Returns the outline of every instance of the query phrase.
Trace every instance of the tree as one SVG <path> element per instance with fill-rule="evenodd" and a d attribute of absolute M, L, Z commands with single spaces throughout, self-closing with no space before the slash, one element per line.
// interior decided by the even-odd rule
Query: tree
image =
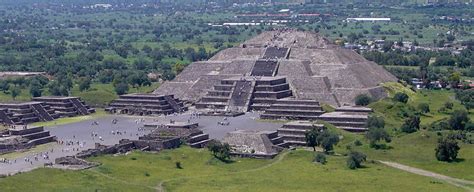
<path fill-rule="evenodd" d="M 13 87 L 11 90 L 11 95 L 13 99 L 14 101 L 15 99 L 21 92 L 21 90 L 17 87 Z"/>
<path fill-rule="evenodd" d="M 124 83 L 118 83 L 117 85 L 116 83 L 115 90 L 118 95 L 122 95 L 127 93 L 129 89 L 128 84 Z"/>
<path fill-rule="evenodd" d="M 404 124 L 401 127 L 401 131 L 407 133 L 411 133 L 415 132 L 420 129 L 420 117 L 417 115 L 413 116 L 412 116 L 405 120 Z"/>
<path fill-rule="evenodd" d="M 384 128 L 385 124 L 385 122 L 383 118 L 384 117 L 376 116 L 369 116 L 366 123 L 366 127 L 370 128 L 371 127 L 380 128 Z"/>
<path fill-rule="evenodd" d="M 438 145 L 435 150 L 435 155 L 437 159 L 437 160 L 442 161 L 450 162 L 456 159 L 457 157 L 458 152 L 460 148 L 454 137 L 448 136 L 447 137 L 441 138 L 438 139 Z"/>
<path fill-rule="evenodd" d="M 469 115 L 468 117 L 468 112 L 464 110 L 458 110 L 454 111 L 448 121 L 448 123 L 451 129 L 458 130 L 464 130 L 466 126 L 466 125 L 470 120 Z"/>
<path fill-rule="evenodd" d="M 80 78 L 79 85 L 79 89 L 81 92 L 89 89 L 91 84 L 91 79 L 89 78 L 82 78 L 81 80 Z"/>
<path fill-rule="evenodd" d="M 30 93 L 32 97 L 40 97 L 42 95 L 42 91 L 39 87 L 38 85 L 32 85 L 30 88 Z"/>
<path fill-rule="evenodd" d="M 418 108 L 421 112 L 425 114 L 430 112 L 430 109 L 429 104 L 425 103 L 420 103 L 418 106 Z"/>
<path fill-rule="evenodd" d="M 359 94 L 361 95 L 357 95 L 355 99 L 355 104 L 361 106 L 366 106 L 372 102 L 372 98 L 366 94 Z"/>
<path fill-rule="evenodd" d="M 319 130 L 315 128 L 312 128 L 311 130 L 305 133 L 305 136 L 306 142 L 308 146 L 313 148 L 313 151 L 316 151 L 316 146 L 320 145 L 319 144 L 317 140 L 317 138 L 319 134 Z"/>
<path fill-rule="evenodd" d="M 369 129 L 366 134 L 366 138 L 369 140 L 370 146 L 370 147 L 375 148 L 379 148 L 378 142 L 382 140 L 384 140 L 388 143 L 391 142 L 391 138 L 388 132 L 382 127 L 383 128 L 375 127 L 369 127 Z"/>
<path fill-rule="evenodd" d="M 367 156 L 364 154 L 360 152 L 355 151 L 351 151 L 348 156 L 346 163 L 347 163 L 348 168 L 353 169 L 361 168 L 362 162 L 366 161 Z"/>
<path fill-rule="evenodd" d="M 444 107 L 447 109 L 452 109 L 454 105 L 453 103 L 448 101 L 449 102 L 445 102 L 444 105 Z"/>
<path fill-rule="evenodd" d="M 398 102 L 407 103 L 409 98 L 409 96 L 405 93 L 401 92 L 397 92 L 394 96 L 394 98 L 393 99 Z"/>
<path fill-rule="evenodd" d="M 317 139 L 317 143 L 323 148 L 326 153 L 333 150 L 333 146 L 337 144 L 339 141 L 339 136 L 336 134 L 329 132 L 329 130 L 325 129 L 318 135 Z"/>
<path fill-rule="evenodd" d="M 208 144 L 208 150 L 212 153 L 214 157 L 222 161 L 228 161 L 230 158 L 230 145 L 226 143 L 222 143 L 219 141 L 215 140 L 211 140 Z"/>
<path fill-rule="evenodd" d="M 10 89 L 10 85 L 8 81 L 4 80 L 0 80 L 0 90 L 1 90 L 5 93 Z"/>

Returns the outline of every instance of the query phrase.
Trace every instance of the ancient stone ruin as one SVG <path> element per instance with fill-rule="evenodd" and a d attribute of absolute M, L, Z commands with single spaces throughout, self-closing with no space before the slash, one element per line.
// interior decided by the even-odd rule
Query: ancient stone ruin
<path fill-rule="evenodd" d="M 120 98 L 113 101 L 106 110 L 107 111 L 113 113 L 127 114 L 134 115 L 155 115 L 179 113 L 187 110 L 183 102 L 176 98 L 172 95 L 164 95 L 136 93 L 137 94 L 131 94 L 121 95 Z"/>
<path fill-rule="evenodd" d="M 22 127 L 15 128 L 11 128 L 0 133 L 0 154 L 7 153 L 15 151 L 27 149 L 37 145 L 53 142 L 56 140 L 55 136 L 50 135 L 50 132 L 46 130 L 42 127 L 34 127 L 30 128 Z"/>
<path fill-rule="evenodd" d="M 197 108 L 204 108 L 212 110 L 244 111 L 253 110 L 265 110 L 281 99 L 310 100 L 328 104 L 336 107 L 346 105 L 353 105 L 355 97 L 360 94 L 367 94 L 375 98 L 381 98 L 386 96 L 381 83 L 397 80 L 394 76 L 376 64 L 365 59 L 352 50 L 345 49 L 330 43 L 329 41 L 315 33 L 297 31 L 293 30 L 277 30 L 265 32 L 245 42 L 239 47 L 230 48 L 221 51 L 207 61 L 195 62 L 188 66 L 172 81 L 166 82 L 155 91 L 156 94 L 172 94 L 178 98 L 195 103 Z M 301 116 L 317 116 L 317 113 L 309 114 L 300 111 Z M 270 114 L 282 113 L 274 107 Z M 265 116 L 271 118 L 269 114 Z"/>
<path fill-rule="evenodd" d="M 277 132 L 271 131 L 259 131 L 261 132 L 237 130 L 226 134 L 222 141 L 229 144 L 231 147 L 231 155 L 243 157 L 264 158 L 273 158 L 283 149 L 275 144 L 274 141 L 278 136 Z"/>
<path fill-rule="evenodd" d="M 80 115 L 87 115 L 95 112 L 95 109 L 91 108 L 78 98 L 76 97 L 59 97 L 50 96 L 46 97 L 37 97 L 32 99 L 34 100 L 30 102 L 8 103 L 0 103 L 0 119 L 1 123 L 5 124 L 14 125 L 23 125 L 35 122 L 44 121 L 51 121 L 57 118 L 62 117 L 70 117 Z"/>

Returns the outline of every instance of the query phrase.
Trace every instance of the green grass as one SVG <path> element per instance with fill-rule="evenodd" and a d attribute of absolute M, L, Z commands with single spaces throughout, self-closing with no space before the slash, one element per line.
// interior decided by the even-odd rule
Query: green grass
<path fill-rule="evenodd" d="M 91 158 L 91 160 L 101 162 L 101 166 L 89 170 L 75 171 L 69 171 L 44 168 L 14 176 L 0 179 L 0 188 L 7 191 L 92 191 L 96 190 L 105 191 L 155 191 L 161 181 L 166 191 L 462 191 L 461 189 L 439 181 L 405 172 L 374 163 L 366 163 L 364 168 L 356 170 L 351 170 L 345 167 L 345 157 L 339 156 L 329 156 L 327 165 L 323 165 L 312 163 L 314 152 L 303 150 L 290 151 L 286 154 L 273 160 L 241 159 L 237 158 L 234 163 L 227 164 L 214 160 L 207 150 L 200 150 L 184 147 L 174 150 L 166 150 L 156 154 L 141 152 L 134 152 L 125 156 L 103 156 Z M 178 169 L 174 166 L 176 161 L 180 161 L 184 169 Z"/>
<path fill-rule="evenodd" d="M 74 123 L 82 121 L 89 120 L 106 116 L 106 112 L 102 109 L 98 108 L 95 113 L 89 114 L 91 115 L 79 116 L 71 117 L 59 118 L 52 121 L 31 123 L 31 126 L 46 126 L 44 127 L 61 125 L 67 124 Z"/>
<path fill-rule="evenodd" d="M 454 92 L 446 90 L 420 90 L 415 92 L 399 84 L 385 84 L 390 97 L 397 92 L 404 92 L 408 94 L 410 98 L 407 104 L 405 104 L 393 101 L 389 98 L 381 100 L 371 104 L 370 107 L 374 109 L 374 114 L 384 117 L 386 124 L 386 129 L 392 134 L 392 142 L 387 144 L 393 149 L 383 150 L 377 150 L 368 148 L 368 143 L 362 135 L 356 135 L 343 132 L 344 137 L 353 140 L 357 139 L 365 143 L 363 146 L 355 147 L 355 149 L 361 150 L 368 154 L 370 158 L 375 159 L 392 161 L 424 169 L 458 178 L 470 180 L 474 180 L 474 174 L 471 173 L 474 168 L 474 145 L 460 143 L 461 149 L 458 155 L 459 161 L 451 163 L 441 162 L 436 160 L 434 150 L 437 144 L 438 137 L 434 131 L 424 130 L 430 124 L 438 120 L 449 118 L 451 112 L 460 109 L 465 109 L 458 101 L 454 99 Z M 400 133 L 399 128 L 403 123 L 405 118 L 400 112 L 406 110 L 411 106 L 416 110 L 419 103 L 428 103 L 430 107 L 430 113 L 421 116 L 421 131 L 415 133 L 409 134 Z M 454 104 L 453 109 L 446 112 L 437 111 L 448 101 Z M 442 134 L 448 134 L 450 131 L 443 131 Z M 472 112 L 469 117 L 474 118 Z M 343 148 L 347 144 L 343 144 Z"/>
<path fill-rule="evenodd" d="M 70 92 L 70 95 L 79 97 L 83 100 L 89 105 L 96 107 L 103 107 L 110 103 L 113 99 L 119 98 L 115 91 L 113 85 L 110 83 L 106 84 L 98 83 L 92 83 L 90 89 L 84 91 L 80 91 L 78 85 L 74 85 Z M 0 92 L 0 102 L 12 102 L 29 101 L 31 100 L 31 96 L 29 92 L 29 87 L 21 88 L 21 94 L 14 99 L 11 96 L 10 92 Z M 135 88 L 131 87 L 129 89 L 129 93 L 138 93 L 136 92 L 145 93 L 150 93 L 156 89 L 161 85 L 158 83 L 152 83 L 152 86 L 143 86 Z M 43 93 L 44 96 L 52 95 L 45 90 Z"/>

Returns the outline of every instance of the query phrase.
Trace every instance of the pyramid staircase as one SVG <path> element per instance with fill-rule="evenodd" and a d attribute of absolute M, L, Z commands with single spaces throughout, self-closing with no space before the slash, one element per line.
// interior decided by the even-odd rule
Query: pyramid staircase
<path fill-rule="evenodd" d="M 309 121 L 293 121 L 285 124 L 281 127 L 282 128 L 277 129 L 279 139 L 284 140 L 276 146 L 284 147 L 295 146 L 302 146 L 306 145 L 306 138 L 305 133 L 313 129 L 317 129 L 319 130 L 324 129 L 324 125 L 320 124 L 314 124 Z"/>

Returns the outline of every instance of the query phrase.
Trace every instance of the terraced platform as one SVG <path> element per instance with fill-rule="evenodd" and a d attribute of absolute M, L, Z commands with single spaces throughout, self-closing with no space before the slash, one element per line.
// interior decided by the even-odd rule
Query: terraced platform
<path fill-rule="evenodd" d="M 166 114 L 179 113 L 187 110 L 184 104 L 181 100 L 177 99 L 172 95 L 143 94 L 136 93 L 134 94 L 130 94 L 122 95 L 117 99 L 111 102 L 108 108 L 105 110 L 112 113 L 117 113 L 135 115 L 155 115 Z"/>
<path fill-rule="evenodd" d="M 239 46 L 223 50 L 207 61 L 201 61 L 190 64 L 172 81 L 166 82 L 153 93 L 160 94 L 172 94 L 179 98 L 194 103 L 199 102 L 203 103 L 208 102 L 209 106 L 214 106 L 218 108 L 223 108 L 227 106 L 219 103 L 227 103 L 229 100 L 212 98 L 207 101 L 204 97 L 214 96 L 221 97 L 227 97 L 230 90 L 223 88 L 217 88 L 224 79 L 254 76 L 279 77 L 285 77 L 287 85 L 280 85 L 283 87 L 288 86 L 295 100 L 314 100 L 337 107 L 347 105 L 353 105 L 355 97 L 360 94 L 367 94 L 375 98 L 382 98 L 387 96 L 380 83 L 398 81 L 395 77 L 378 65 L 365 59 L 354 51 L 339 47 L 323 37 L 315 33 L 284 29 L 264 32 L 250 39 Z M 257 103 L 263 103 L 272 104 L 264 99 L 256 99 Z M 250 108 L 261 109 L 265 107 L 251 106 Z M 214 90 L 214 93 L 209 93 L 209 90 Z"/>

